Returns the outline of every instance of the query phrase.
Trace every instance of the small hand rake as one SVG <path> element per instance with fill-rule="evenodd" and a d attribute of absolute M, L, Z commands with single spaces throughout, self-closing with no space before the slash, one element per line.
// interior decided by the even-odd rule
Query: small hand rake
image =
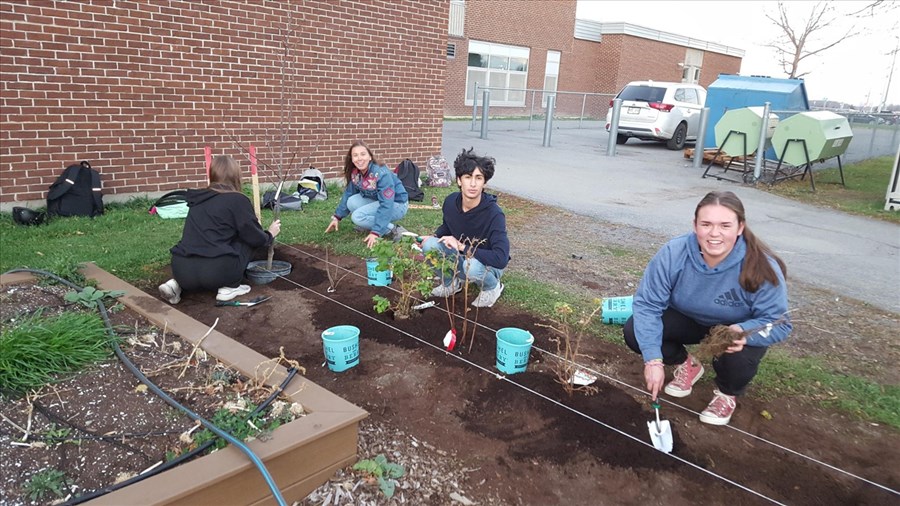
<path fill-rule="evenodd" d="M 648 421 L 647 424 L 653 445 L 656 449 L 665 453 L 671 453 L 673 446 L 673 441 L 670 423 L 668 420 L 660 420 L 659 412 L 660 404 L 657 402 L 652 402 L 651 405 L 655 411 L 655 420 Z"/>

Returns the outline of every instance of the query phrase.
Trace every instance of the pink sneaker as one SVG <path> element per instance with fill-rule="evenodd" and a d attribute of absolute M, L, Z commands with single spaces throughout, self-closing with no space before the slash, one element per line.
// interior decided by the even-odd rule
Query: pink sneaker
<path fill-rule="evenodd" d="M 716 389 L 714 392 L 714 397 L 705 410 L 701 412 L 699 418 L 701 422 L 714 425 L 727 425 L 736 407 L 735 397 L 722 393 Z"/>
<path fill-rule="evenodd" d="M 666 394 L 675 397 L 685 397 L 691 394 L 693 385 L 701 378 L 704 372 L 704 368 L 700 362 L 695 360 L 690 354 L 686 361 L 675 369 L 675 377 L 670 383 L 666 385 L 664 390 Z"/>

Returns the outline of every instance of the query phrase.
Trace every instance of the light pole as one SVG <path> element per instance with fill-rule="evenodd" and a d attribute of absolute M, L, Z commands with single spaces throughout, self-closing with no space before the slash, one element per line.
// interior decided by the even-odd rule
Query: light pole
<path fill-rule="evenodd" d="M 893 72 L 895 67 L 897 56 L 898 51 L 900 51 L 900 37 L 894 37 L 897 41 L 895 48 L 891 53 L 893 54 L 892 62 L 889 73 L 885 91 L 881 104 L 879 106 L 878 111 L 880 114 L 885 107 L 887 99 L 891 84 Z"/>

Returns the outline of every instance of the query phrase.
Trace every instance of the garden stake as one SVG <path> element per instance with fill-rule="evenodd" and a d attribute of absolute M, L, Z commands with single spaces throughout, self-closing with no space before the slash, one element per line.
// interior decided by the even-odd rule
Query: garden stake
<path fill-rule="evenodd" d="M 647 422 L 649 431 L 653 445 L 656 449 L 665 453 L 671 453 L 673 446 L 673 442 L 670 422 L 667 420 L 660 421 L 659 414 L 660 403 L 652 401 L 651 405 L 655 411 L 655 421 L 652 420 Z"/>

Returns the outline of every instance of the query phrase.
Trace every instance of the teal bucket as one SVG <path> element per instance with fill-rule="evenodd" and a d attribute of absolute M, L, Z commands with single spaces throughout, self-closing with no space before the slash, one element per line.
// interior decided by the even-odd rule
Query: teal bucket
<path fill-rule="evenodd" d="M 534 339 L 530 332 L 516 328 L 501 328 L 496 333 L 497 340 L 496 367 L 502 372 L 508 374 L 523 373 L 526 369 L 532 344 Z"/>
<path fill-rule="evenodd" d="M 381 271 L 377 270 L 378 262 L 376 258 L 368 258 L 366 261 L 368 285 L 379 286 L 386 286 L 390 285 L 392 278 L 392 271 Z"/>
<path fill-rule="evenodd" d="M 615 297 L 603 299 L 602 314 L 602 319 L 603 323 L 624 325 L 632 313 L 633 296 L 626 296 L 624 297 Z"/>
<path fill-rule="evenodd" d="M 360 331 L 356 326 L 343 325 L 341 326 L 331 327 L 322 333 L 322 337 L 326 361 L 329 369 L 335 372 L 342 372 L 359 364 L 360 355 L 359 340 L 359 335 Z"/>

